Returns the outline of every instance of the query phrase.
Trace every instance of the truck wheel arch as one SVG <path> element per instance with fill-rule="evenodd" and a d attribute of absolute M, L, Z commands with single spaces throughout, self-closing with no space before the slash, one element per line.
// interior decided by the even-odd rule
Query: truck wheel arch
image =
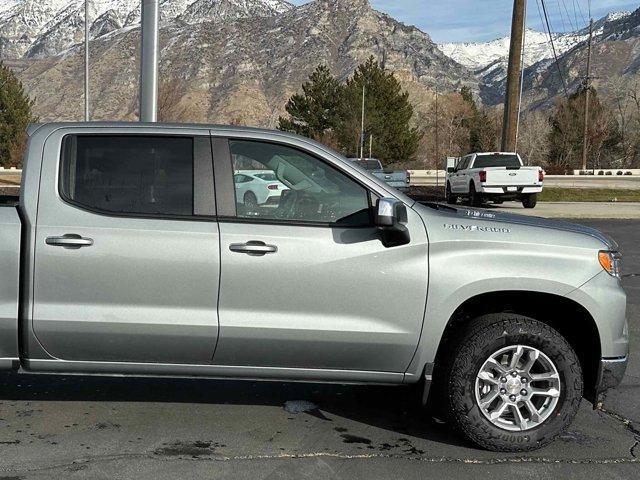
<path fill-rule="evenodd" d="M 496 291 L 479 294 L 464 301 L 451 316 L 445 328 L 436 353 L 432 376 L 434 391 L 438 389 L 440 382 L 438 365 L 442 365 L 451 353 L 449 347 L 453 341 L 472 319 L 491 313 L 515 313 L 533 318 L 547 324 L 564 336 L 574 349 L 579 357 L 583 370 L 586 399 L 594 402 L 596 394 L 595 390 L 601 354 L 600 334 L 596 322 L 587 309 L 575 301 L 559 295 L 527 291 Z"/>

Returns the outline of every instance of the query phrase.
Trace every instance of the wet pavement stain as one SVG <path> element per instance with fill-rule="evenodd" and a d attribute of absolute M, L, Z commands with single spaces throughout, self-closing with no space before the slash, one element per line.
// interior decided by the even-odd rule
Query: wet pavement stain
<path fill-rule="evenodd" d="M 349 434 L 341 434 L 343 435 L 339 435 L 343 438 L 343 443 L 348 444 L 360 444 L 369 445 L 373 442 L 369 439 Z"/>
<path fill-rule="evenodd" d="M 93 428 L 99 430 L 113 429 L 118 430 L 120 429 L 121 425 L 115 423 L 109 422 L 101 422 L 94 425 Z"/>
<path fill-rule="evenodd" d="M 217 448 L 225 447 L 225 445 L 217 443 L 205 441 L 185 442 L 178 441 L 170 444 L 163 444 L 163 447 L 158 448 L 153 452 L 157 455 L 166 456 L 186 456 L 195 458 L 214 455 Z"/>

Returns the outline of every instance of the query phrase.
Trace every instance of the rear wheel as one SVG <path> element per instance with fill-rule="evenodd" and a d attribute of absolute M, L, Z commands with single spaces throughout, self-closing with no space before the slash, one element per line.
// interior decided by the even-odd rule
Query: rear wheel
<path fill-rule="evenodd" d="M 477 192 L 476 191 L 474 183 L 471 183 L 469 189 L 469 201 L 470 205 L 475 207 L 479 207 L 481 206 L 483 202 L 482 195 Z"/>
<path fill-rule="evenodd" d="M 582 398 L 583 382 L 580 363 L 573 349 L 557 331 L 545 324 L 530 318 L 514 314 L 492 314 L 475 319 L 458 344 L 454 346 L 456 354 L 447 371 L 444 384 L 447 406 L 452 422 L 458 431 L 477 445 L 490 450 L 508 452 L 522 452 L 541 448 L 555 439 L 574 419 Z"/>
<path fill-rule="evenodd" d="M 523 197 L 522 203 L 524 207 L 524 208 L 531 209 L 535 208 L 537 204 L 537 199 L 538 195 L 536 194 L 528 194 Z"/>
<path fill-rule="evenodd" d="M 258 204 L 257 199 L 257 198 L 253 192 L 250 191 L 245 193 L 244 198 L 244 206 L 247 208 L 256 208 Z"/>
<path fill-rule="evenodd" d="M 457 203 L 458 197 L 452 193 L 451 187 L 450 183 L 447 182 L 446 189 L 446 203 L 452 205 Z"/>

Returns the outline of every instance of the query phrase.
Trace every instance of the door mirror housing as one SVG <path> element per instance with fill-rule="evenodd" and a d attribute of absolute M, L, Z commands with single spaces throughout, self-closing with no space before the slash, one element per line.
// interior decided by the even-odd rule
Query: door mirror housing
<path fill-rule="evenodd" d="M 404 203 L 394 198 L 382 198 L 377 201 L 375 224 L 381 232 L 381 239 L 384 246 L 388 248 L 404 245 L 410 243 L 410 235 L 407 227 L 408 219 L 407 208 Z"/>

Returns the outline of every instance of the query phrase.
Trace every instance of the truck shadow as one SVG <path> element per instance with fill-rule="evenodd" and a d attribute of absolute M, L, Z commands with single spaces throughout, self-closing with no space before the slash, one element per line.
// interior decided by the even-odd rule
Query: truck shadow
<path fill-rule="evenodd" d="M 453 434 L 450 427 L 433 417 L 430 412 L 419 407 L 415 394 L 403 387 L 359 386 L 230 380 L 155 378 L 69 376 L 0 374 L 0 401 L 136 402 L 147 403 L 174 403 L 222 405 L 271 406 L 283 408 L 288 401 L 304 401 L 313 403 L 317 408 L 299 414 L 313 416 L 323 421 L 336 423 L 335 430 L 340 432 L 339 418 L 343 418 L 389 431 L 400 437 L 408 436 L 449 445 L 470 447 L 467 442 Z M 247 415 L 259 413 L 248 409 Z M 419 454 L 424 452 L 416 451 L 408 453 Z"/>

